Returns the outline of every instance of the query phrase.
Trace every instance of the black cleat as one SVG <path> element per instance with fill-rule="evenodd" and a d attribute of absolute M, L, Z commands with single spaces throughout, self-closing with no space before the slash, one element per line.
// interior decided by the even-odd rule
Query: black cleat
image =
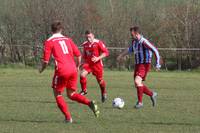
<path fill-rule="evenodd" d="M 154 94 L 150 97 L 152 102 L 152 106 L 155 107 L 156 105 L 156 101 L 157 93 L 155 92 L 152 93 Z"/>
<path fill-rule="evenodd" d="M 103 104 L 107 99 L 107 94 L 105 93 L 104 95 L 103 93 L 101 99 L 102 101 Z"/>
<path fill-rule="evenodd" d="M 78 94 L 82 95 L 86 95 L 87 93 L 87 91 L 83 91 L 83 90 Z"/>

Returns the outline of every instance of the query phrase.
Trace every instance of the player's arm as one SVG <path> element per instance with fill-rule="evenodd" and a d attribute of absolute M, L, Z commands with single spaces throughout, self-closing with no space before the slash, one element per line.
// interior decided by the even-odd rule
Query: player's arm
<path fill-rule="evenodd" d="M 42 61 L 42 64 L 40 68 L 39 69 L 39 73 L 42 73 L 45 69 L 47 67 L 48 63 Z"/>
<path fill-rule="evenodd" d="M 128 49 L 125 49 L 122 53 L 121 52 L 117 58 L 117 61 L 121 61 L 121 60 L 124 56 L 128 55 L 129 52 Z"/>
<path fill-rule="evenodd" d="M 44 44 L 43 53 L 43 57 L 41 63 L 41 65 L 39 69 L 39 73 L 42 73 L 45 69 L 47 66 L 51 55 L 52 49 L 50 43 L 48 43 L 47 40 Z"/>
<path fill-rule="evenodd" d="M 92 59 L 93 62 L 96 62 L 108 56 L 109 56 L 109 52 L 104 43 L 100 41 L 99 45 L 99 49 L 103 52 L 99 55 L 101 56 L 96 57 L 95 55 Z"/>
<path fill-rule="evenodd" d="M 131 46 L 123 51 L 117 58 L 117 61 L 121 61 L 123 57 L 129 54 L 134 52 L 132 43 Z"/>
<path fill-rule="evenodd" d="M 158 51 L 156 47 L 147 40 L 144 40 L 143 44 L 153 52 L 156 58 L 156 68 L 158 71 L 161 67 L 160 62 L 160 56 Z"/>
<path fill-rule="evenodd" d="M 73 55 L 74 55 L 77 61 L 77 65 L 76 63 L 77 67 L 78 71 L 81 64 L 81 54 L 78 48 L 74 42 L 70 39 L 70 43 L 73 51 Z"/>
<path fill-rule="evenodd" d="M 77 70 L 79 71 L 81 64 L 81 56 L 76 57 L 77 59 Z"/>
<path fill-rule="evenodd" d="M 81 58 L 82 56 L 81 61 L 83 63 L 87 62 L 86 61 L 86 57 L 87 58 L 86 52 L 83 46 L 83 50 Z"/>

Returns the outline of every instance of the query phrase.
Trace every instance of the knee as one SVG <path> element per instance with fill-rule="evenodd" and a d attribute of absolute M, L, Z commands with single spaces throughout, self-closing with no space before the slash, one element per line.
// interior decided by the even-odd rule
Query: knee
<path fill-rule="evenodd" d="M 70 100 L 71 98 L 71 94 L 67 93 L 67 96 Z"/>
<path fill-rule="evenodd" d="M 136 79 L 134 81 L 136 88 L 138 86 L 142 86 L 142 84 L 140 80 Z"/>
<path fill-rule="evenodd" d="M 86 75 L 83 73 L 81 73 L 80 76 L 80 78 L 86 78 Z"/>
<path fill-rule="evenodd" d="M 83 69 L 80 74 L 80 77 L 85 78 L 86 78 L 86 77 L 88 73 L 87 71 Z"/>
<path fill-rule="evenodd" d="M 104 80 L 101 78 L 97 78 L 97 82 L 100 84 L 104 83 Z"/>
<path fill-rule="evenodd" d="M 70 99 L 72 99 L 75 92 L 70 90 L 68 90 L 67 93 L 67 97 Z"/>
<path fill-rule="evenodd" d="M 62 94 L 62 93 L 58 91 L 54 90 L 53 89 L 54 93 L 54 97 L 56 98 L 63 95 Z"/>

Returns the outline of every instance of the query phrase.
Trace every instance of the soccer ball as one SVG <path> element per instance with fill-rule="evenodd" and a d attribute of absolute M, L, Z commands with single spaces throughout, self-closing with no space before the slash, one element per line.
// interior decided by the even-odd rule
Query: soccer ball
<path fill-rule="evenodd" d="M 112 102 L 112 106 L 115 108 L 122 109 L 124 107 L 125 103 L 123 99 L 121 98 L 115 98 Z"/>

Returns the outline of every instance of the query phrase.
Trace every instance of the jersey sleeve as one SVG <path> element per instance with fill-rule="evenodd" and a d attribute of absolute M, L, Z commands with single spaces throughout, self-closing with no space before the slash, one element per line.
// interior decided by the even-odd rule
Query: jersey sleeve
<path fill-rule="evenodd" d="M 86 56 L 86 52 L 84 47 L 83 46 L 82 58 L 84 59 L 88 58 Z"/>
<path fill-rule="evenodd" d="M 99 43 L 99 47 L 103 54 L 104 52 L 106 56 L 109 56 L 109 52 L 105 45 L 101 40 Z"/>
<path fill-rule="evenodd" d="M 130 54 L 134 52 L 133 43 L 134 43 L 133 40 L 131 44 L 128 48 L 128 53 Z"/>
<path fill-rule="evenodd" d="M 48 63 L 50 59 L 52 51 L 52 47 L 50 42 L 49 41 L 45 41 L 44 43 L 43 50 L 43 62 Z"/>
<path fill-rule="evenodd" d="M 154 54 L 156 58 L 156 66 L 159 67 L 160 67 L 160 56 L 158 51 L 156 47 L 151 43 L 147 40 L 145 39 L 143 42 L 143 43 L 145 47 L 150 49 Z"/>
<path fill-rule="evenodd" d="M 77 57 L 81 56 L 81 54 L 78 48 L 74 42 L 73 43 L 72 39 L 70 39 L 70 43 L 72 48 L 73 54 Z"/>

